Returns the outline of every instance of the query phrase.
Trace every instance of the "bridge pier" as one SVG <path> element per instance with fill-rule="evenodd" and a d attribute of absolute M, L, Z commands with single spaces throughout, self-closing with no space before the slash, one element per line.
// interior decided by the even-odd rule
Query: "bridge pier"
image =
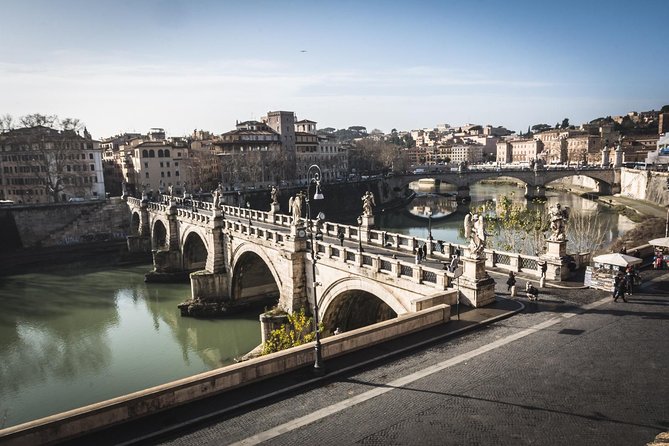
<path fill-rule="evenodd" d="M 463 203 L 471 201 L 470 188 L 467 184 L 466 186 L 459 186 L 457 190 L 456 198 L 458 203 Z"/>
<path fill-rule="evenodd" d="M 151 235 L 149 219 L 148 204 L 148 199 L 143 199 L 140 203 L 139 216 L 139 225 L 137 229 L 138 233 L 139 234 L 127 236 L 127 245 L 129 253 L 147 253 L 151 252 Z"/>
<path fill-rule="evenodd" d="M 525 184 L 525 197 L 530 200 L 536 199 L 545 200 L 546 198 L 546 187 L 543 185 L 533 185 Z"/>

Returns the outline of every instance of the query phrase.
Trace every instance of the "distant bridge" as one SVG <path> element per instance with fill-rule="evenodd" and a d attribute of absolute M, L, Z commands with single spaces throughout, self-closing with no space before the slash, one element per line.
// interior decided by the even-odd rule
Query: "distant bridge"
<path fill-rule="evenodd" d="M 385 179 L 392 188 L 402 189 L 409 183 L 425 178 L 435 179 L 440 182 L 455 185 L 458 190 L 458 198 L 468 199 L 471 185 L 482 181 L 504 177 L 516 179 L 526 184 L 525 196 L 530 199 L 545 197 L 546 186 L 552 182 L 564 178 L 575 176 L 583 176 L 593 179 L 597 185 L 597 192 L 604 195 L 610 195 L 620 191 L 620 169 L 584 166 L 586 167 L 554 168 L 543 168 L 534 170 L 527 168 L 513 168 L 469 169 L 454 171 L 435 168 L 435 171 L 416 174 L 392 176 Z"/>

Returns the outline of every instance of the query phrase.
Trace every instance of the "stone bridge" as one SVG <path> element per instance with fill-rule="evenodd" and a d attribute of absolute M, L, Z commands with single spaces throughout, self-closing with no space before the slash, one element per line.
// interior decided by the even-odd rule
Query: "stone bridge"
<path fill-rule="evenodd" d="M 190 278 L 193 299 L 219 305 L 223 312 L 256 304 L 276 305 L 289 312 L 305 308 L 310 314 L 317 293 L 319 317 L 328 332 L 337 327 L 349 330 L 442 303 L 453 304 L 461 297 L 461 302 L 474 306 L 486 305 L 494 300 L 494 281 L 486 274 L 481 261 L 465 262 L 463 276 L 456 281 L 453 273 L 444 269 L 441 262 L 432 262 L 432 266 L 416 263 L 411 259 L 412 248 L 429 241 L 373 229 L 368 219 L 360 227 L 327 222 L 323 225 L 323 239 L 313 240 L 304 219 L 296 226 L 288 215 L 230 206 L 214 209 L 212 203 L 165 196 L 163 202 L 127 198 L 131 213 L 131 236 L 127 239 L 130 251 L 153 251 L 154 270 L 147 275 L 147 281 L 169 281 L 177 277 Z M 458 247 L 450 244 L 437 250 L 434 243 L 429 243 L 429 255 L 447 262 Z M 340 230 L 344 232 L 345 242 L 341 244 L 336 237 Z"/>
<path fill-rule="evenodd" d="M 510 167 L 483 169 L 469 169 L 456 171 L 446 170 L 437 166 L 433 170 L 418 174 L 394 176 L 386 179 L 389 185 L 397 190 L 405 188 L 410 183 L 425 178 L 433 179 L 456 186 L 458 190 L 458 199 L 469 199 L 469 192 L 470 186 L 480 181 L 505 177 L 516 179 L 526 184 L 525 196 L 530 199 L 537 198 L 545 198 L 546 185 L 560 179 L 573 176 L 585 176 L 594 180 L 597 185 L 599 194 L 608 195 L 619 192 L 620 188 L 620 169 L 589 166 L 566 168 L 543 168 L 534 170 L 527 168 L 516 168 Z"/>

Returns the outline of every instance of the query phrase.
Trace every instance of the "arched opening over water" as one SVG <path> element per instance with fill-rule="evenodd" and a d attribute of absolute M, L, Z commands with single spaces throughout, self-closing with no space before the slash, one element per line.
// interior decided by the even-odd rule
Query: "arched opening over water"
<path fill-rule="evenodd" d="M 348 290 L 335 297 L 328 307 L 325 314 L 322 319 L 325 332 L 333 332 L 337 327 L 342 331 L 348 331 L 352 330 L 397 317 L 397 313 L 387 304 L 375 295 L 363 290 Z"/>
<path fill-rule="evenodd" d="M 250 251 L 241 254 L 234 267 L 232 278 L 232 300 L 238 303 L 243 303 L 247 305 L 256 304 L 260 307 L 263 306 L 273 306 L 277 304 L 279 300 L 280 294 L 279 288 L 273 275 L 266 263 L 259 255 Z"/>
<path fill-rule="evenodd" d="M 131 235 L 135 236 L 139 235 L 140 221 L 140 216 L 138 212 L 133 212 L 131 217 L 130 232 Z"/>
<path fill-rule="evenodd" d="M 196 271 L 205 269 L 208 252 L 206 246 L 199 235 L 195 232 L 191 232 L 186 239 L 183 250 L 183 267 L 185 271 Z"/>
<path fill-rule="evenodd" d="M 165 247 L 167 242 L 167 230 L 164 224 L 161 220 L 157 220 L 154 225 L 152 233 L 152 245 L 154 249 L 161 249 Z"/>

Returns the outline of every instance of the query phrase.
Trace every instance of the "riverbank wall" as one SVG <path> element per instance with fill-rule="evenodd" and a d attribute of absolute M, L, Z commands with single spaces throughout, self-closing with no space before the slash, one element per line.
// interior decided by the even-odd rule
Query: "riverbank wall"
<path fill-rule="evenodd" d="M 197 375 L 116 398 L 0 430 L 0 443 L 10 446 L 58 443 L 88 433 L 145 416 L 259 381 L 300 368 L 313 366 L 315 358 L 314 342 L 306 344 Z M 450 320 L 450 305 L 441 304 L 419 312 L 403 315 L 396 318 L 323 339 L 321 351 L 324 359 L 332 358 L 402 336 L 446 323 Z"/>
<path fill-rule="evenodd" d="M 644 200 L 662 206 L 669 206 L 669 172 L 633 169 L 622 167 L 621 174 L 620 195 L 637 200 Z M 590 191 L 598 189 L 595 180 L 584 175 L 576 175 L 553 182 L 552 184 L 558 187 L 566 190 L 573 189 L 577 191 Z"/>
<path fill-rule="evenodd" d="M 127 204 L 118 198 L 106 200 L 73 203 L 60 203 L 6 206 L 0 209 L 0 253 L 23 248 L 38 248 L 58 246 L 64 246 L 126 239 L 130 225 L 130 214 Z"/>

